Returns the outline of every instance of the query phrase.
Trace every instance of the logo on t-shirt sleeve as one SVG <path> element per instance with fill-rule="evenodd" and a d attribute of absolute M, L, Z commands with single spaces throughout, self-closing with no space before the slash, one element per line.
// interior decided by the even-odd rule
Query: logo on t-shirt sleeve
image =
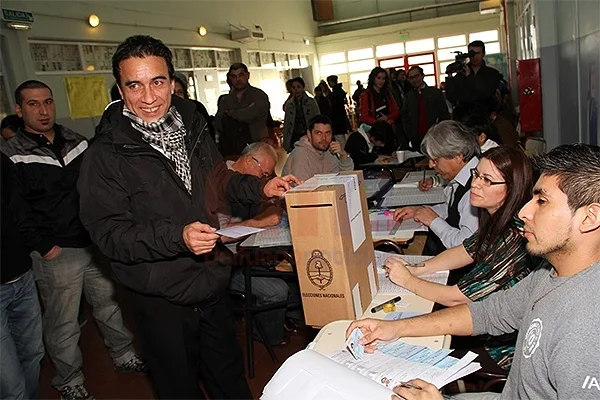
<path fill-rule="evenodd" d="M 539 346 L 542 334 L 543 325 L 541 320 L 536 318 L 531 323 L 526 333 L 523 344 L 523 354 L 525 358 L 529 358 L 532 356 Z"/>

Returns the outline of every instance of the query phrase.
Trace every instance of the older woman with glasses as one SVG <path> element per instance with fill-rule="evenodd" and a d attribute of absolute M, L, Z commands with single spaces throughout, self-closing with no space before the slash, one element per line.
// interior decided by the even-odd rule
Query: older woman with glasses
<path fill-rule="evenodd" d="M 391 257 L 386 260 L 385 267 L 390 280 L 399 285 L 424 298 L 446 306 L 452 306 L 483 299 L 495 291 L 507 289 L 529 274 L 534 265 L 526 250 L 526 242 L 515 223 L 514 217 L 531 196 L 533 177 L 531 162 L 523 152 L 517 149 L 500 146 L 485 152 L 477 167 L 469 169 L 472 179 L 470 195 L 470 203 L 479 209 L 479 230 L 459 245 L 451 248 L 425 262 L 424 266 L 416 267 L 411 266 L 399 257 Z M 443 270 L 456 270 L 474 264 L 473 268 L 454 285 L 446 286 L 419 279 L 421 275 Z M 485 342 L 486 348 L 494 360 L 503 368 L 509 366 L 514 343 L 496 345 Z"/>
<path fill-rule="evenodd" d="M 470 170 L 476 167 L 479 161 L 480 148 L 475 136 L 470 130 L 458 122 L 454 121 L 443 121 L 431 127 L 421 143 L 421 152 L 429 157 L 429 166 L 435 169 L 440 177 L 450 182 L 445 189 L 446 203 L 430 206 L 406 207 L 395 210 L 394 219 L 398 221 L 412 218 L 430 228 L 423 252 L 424 255 L 436 255 L 447 249 L 458 245 L 473 234 L 478 228 L 477 210 L 469 203 L 469 198 L 471 182 Z M 419 189 L 428 191 L 432 185 L 432 177 L 420 182 Z M 454 283 L 455 273 L 450 279 Z"/>

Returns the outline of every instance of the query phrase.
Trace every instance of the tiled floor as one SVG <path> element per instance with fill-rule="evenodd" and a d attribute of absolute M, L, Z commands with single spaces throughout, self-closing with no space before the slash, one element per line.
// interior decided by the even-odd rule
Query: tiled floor
<path fill-rule="evenodd" d="M 83 356 L 83 368 L 86 379 L 86 385 L 90 393 L 98 399 L 150 399 L 155 397 L 150 383 L 147 377 L 131 374 L 121 374 L 114 371 L 112 363 L 99 331 L 93 320 L 90 308 L 86 307 L 87 324 L 83 325 L 80 341 L 80 346 Z M 275 352 L 279 361 L 278 364 L 272 361 L 263 345 L 255 341 L 254 349 L 255 353 L 255 377 L 247 380 L 255 398 L 258 399 L 264 387 L 279 367 L 289 356 L 306 347 L 316 334 L 312 328 L 303 328 L 300 332 L 290 335 L 285 345 L 276 346 Z M 52 364 L 47 355 L 42 362 L 41 383 L 41 396 L 45 399 L 60 399 L 59 393 L 53 389 L 50 383 L 54 373 Z M 244 322 L 240 318 L 236 323 L 239 341 L 245 354 L 245 345 Z M 121 301 L 127 326 L 132 330 L 134 330 L 130 313 L 127 304 Z"/>

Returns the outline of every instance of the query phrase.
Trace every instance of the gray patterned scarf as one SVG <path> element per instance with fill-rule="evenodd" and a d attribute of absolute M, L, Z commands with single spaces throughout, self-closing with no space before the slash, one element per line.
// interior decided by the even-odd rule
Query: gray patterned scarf
<path fill-rule="evenodd" d="M 154 148 L 164 154 L 167 158 L 175 163 L 175 172 L 180 177 L 189 193 L 191 193 L 192 189 L 190 163 L 185 144 L 185 137 L 186 131 L 181 116 L 173 105 L 171 106 L 166 115 L 155 122 L 147 123 L 137 116 L 124 105 L 123 111 L 123 115 L 130 119 L 133 128 L 142 133 L 142 138 Z"/>

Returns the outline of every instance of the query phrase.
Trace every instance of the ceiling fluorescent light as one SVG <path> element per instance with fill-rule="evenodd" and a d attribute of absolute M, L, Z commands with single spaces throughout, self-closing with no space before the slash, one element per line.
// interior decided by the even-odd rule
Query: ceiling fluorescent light
<path fill-rule="evenodd" d="M 11 22 L 6 23 L 7 27 L 16 30 L 29 30 L 31 27 L 31 25 L 25 23 Z"/>

